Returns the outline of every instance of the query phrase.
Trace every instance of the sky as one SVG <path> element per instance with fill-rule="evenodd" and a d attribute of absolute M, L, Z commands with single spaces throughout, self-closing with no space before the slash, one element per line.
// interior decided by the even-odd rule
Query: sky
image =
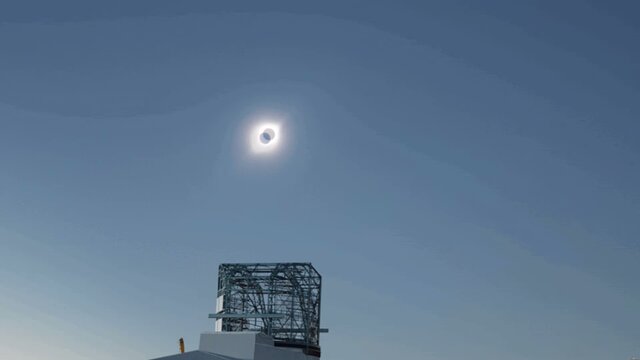
<path fill-rule="evenodd" d="M 321 336 L 322 359 L 479 359 L 625 359 L 640 355 L 640 289 L 638 285 L 640 245 L 640 141 L 640 47 L 640 4 L 633 1 L 516 1 L 299 2 L 124 1 L 94 2 L 65 0 L 56 2 L 2 2 L 0 12 L 0 359 L 148 359 L 178 352 L 177 340 L 183 336 L 188 350 L 196 349 L 200 331 L 212 331 L 218 264 L 228 262 L 312 262 L 323 276 L 322 326 L 331 330 Z M 282 124 L 277 152 L 258 155 L 250 152 L 246 135 L 265 118 Z"/>

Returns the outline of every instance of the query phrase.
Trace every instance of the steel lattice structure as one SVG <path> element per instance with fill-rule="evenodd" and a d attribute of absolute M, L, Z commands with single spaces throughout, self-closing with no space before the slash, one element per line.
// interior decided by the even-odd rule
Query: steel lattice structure
<path fill-rule="evenodd" d="M 277 346 L 287 346 L 300 347 L 319 356 L 320 311 L 321 297 L 321 276 L 310 263 L 253 263 L 251 264 L 221 264 L 219 268 L 217 313 L 209 316 L 216 319 L 216 331 L 258 331 L 272 336 Z"/>

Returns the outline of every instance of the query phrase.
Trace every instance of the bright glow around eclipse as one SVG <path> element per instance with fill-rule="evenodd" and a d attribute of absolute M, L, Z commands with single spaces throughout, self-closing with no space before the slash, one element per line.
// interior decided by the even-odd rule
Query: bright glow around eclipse
<path fill-rule="evenodd" d="M 250 138 L 250 142 L 251 148 L 254 153 L 266 153 L 273 152 L 278 146 L 281 136 L 279 124 L 271 123 L 264 123 L 257 126 L 251 131 Z"/>

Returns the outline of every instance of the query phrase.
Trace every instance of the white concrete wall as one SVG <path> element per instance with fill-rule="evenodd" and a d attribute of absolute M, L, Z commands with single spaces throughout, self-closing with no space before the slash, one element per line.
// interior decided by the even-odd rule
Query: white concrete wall
<path fill-rule="evenodd" d="M 250 332 L 216 332 L 214 333 L 202 333 L 200 337 L 200 343 L 199 350 L 231 357 L 244 360 L 254 360 L 257 335 L 260 333 Z"/>
<path fill-rule="evenodd" d="M 269 346 L 258 344 L 256 347 L 255 357 L 254 360 L 318 360 L 319 358 L 311 356 L 305 355 L 301 349 L 290 348 Z"/>
<path fill-rule="evenodd" d="M 272 338 L 261 333 L 253 332 L 216 332 L 212 333 L 201 333 L 199 350 L 202 351 L 231 357 L 243 360 L 320 360 L 317 357 L 305 355 L 301 349 L 278 347 L 274 347 Z"/>

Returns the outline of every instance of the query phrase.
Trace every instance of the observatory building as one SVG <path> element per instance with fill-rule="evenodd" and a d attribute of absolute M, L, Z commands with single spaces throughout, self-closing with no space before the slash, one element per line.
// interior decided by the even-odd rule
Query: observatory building
<path fill-rule="evenodd" d="M 251 264 L 223 264 L 219 265 L 216 312 L 208 317 L 215 320 L 214 332 L 202 332 L 198 350 L 160 358 L 155 360 L 319 360 L 321 354 L 319 341 L 321 333 L 329 331 L 320 327 L 321 277 L 311 263 L 253 263 Z"/>

